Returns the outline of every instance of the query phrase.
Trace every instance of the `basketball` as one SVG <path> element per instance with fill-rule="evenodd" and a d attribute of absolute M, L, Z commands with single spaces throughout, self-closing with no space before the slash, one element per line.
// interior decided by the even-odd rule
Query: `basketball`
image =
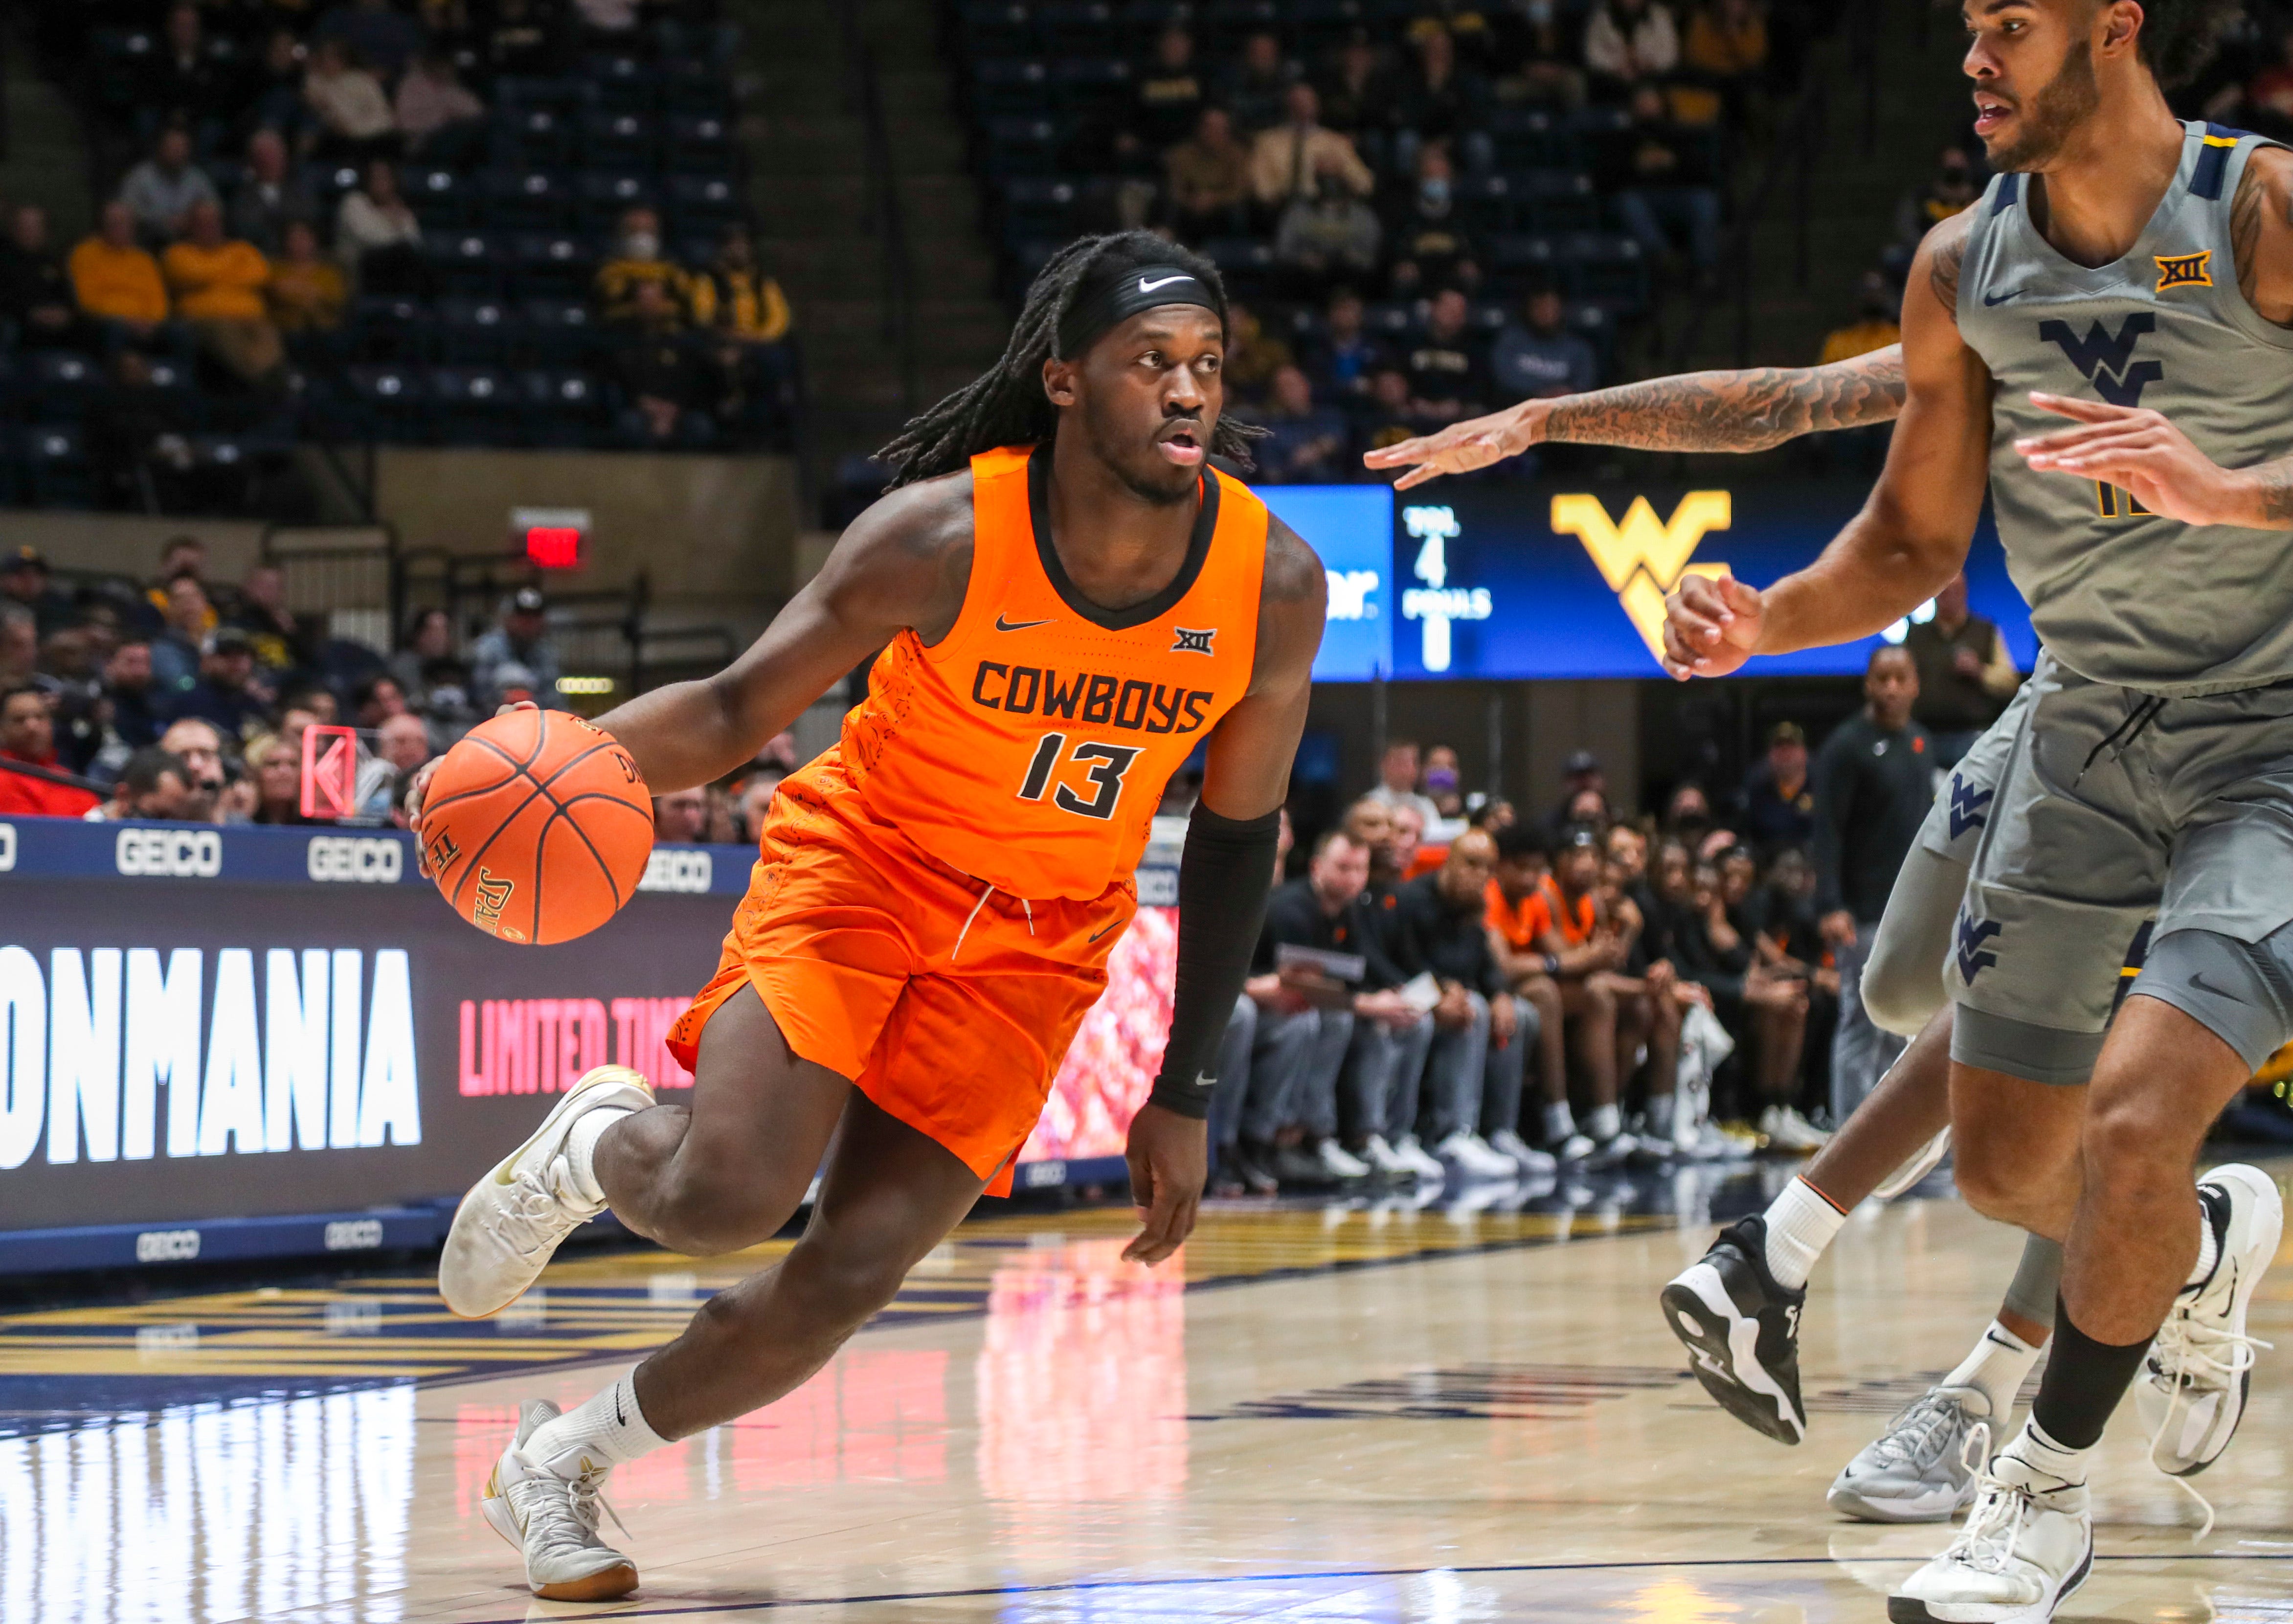
<path fill-rule="evenodd" d="M 506 942 L 544 946 L 573 939 L 600 927 L 632 897 L 645 869 L 654 837 L 650 793 L 632 759 L 608 733 L 571 713 L 523 710 L 493 718 L 472 730 L 444 757 L 428 786 L 421 821 L 425 854 L 442 895 L 465 920 Z"/>

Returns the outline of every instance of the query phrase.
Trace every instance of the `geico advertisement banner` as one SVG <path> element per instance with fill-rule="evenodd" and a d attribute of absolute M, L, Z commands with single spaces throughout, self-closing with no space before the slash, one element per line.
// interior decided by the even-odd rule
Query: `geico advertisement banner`
<path fill-rule="evenodd" d="M 134 872 L 105 882 L 35 877 L 27 852 L 67 827 L 93 832 L 116 856 L 121 827 L 20 820 L 1 824 L 0 987 L 0 1230 L 359 1209 L 457 1193 L 522 1137 L 556 1094 L 592 1065 L 629 1063 L 665 1087 L 690 1086 L 661 1045 L 668 1026 L 714 970 L 729 910 L 687 853 L 668 853 L 684 869 L 590 938 L 554 947 L 506 946 L 455 918 L 428 885 L 385 873 L 400 841 L 293 832 L 291 851 L 255 852 L 242 831 L 135 828 Z M 231 882 L 229 873 L 290 857 L 304 865 L 301 884 Z"/>

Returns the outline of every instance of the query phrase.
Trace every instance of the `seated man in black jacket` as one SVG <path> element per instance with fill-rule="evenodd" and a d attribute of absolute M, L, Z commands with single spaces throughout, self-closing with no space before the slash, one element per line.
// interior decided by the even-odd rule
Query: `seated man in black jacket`
<path fill-rule="evenodd" d="M 1398 969 L 1438 991 L 1432 1012 L 1436 1032 L 1423 1072 L 1422 1098 L 1396 1099 L 1390 1107 L 1389 1125 L 1405 1133 L 1412 1129 L 1430 1151 L 1468 1178 L 1510 1177 L 1529 1169 L 1492 1148 L 1478 1129 L 1485 1121 L 1516 1125 L 1525 1053 L 1536 1043 L 1535 1008 L 1512 995 L 1493 950 L 1486 917 L 1487 894 L 1495 870 L 1495 845 L 1486 831 L 1471 830 L 1451 843 L 1443 868 L 1401 886 L 1398 896 Z M 1485 1094 L 1491 1082 L 1497 1098 L 1485 1109 Z"/>
<path fill-rule="evenodd" d="M 1258 1008 L 1236 1155 L 1236 1170 L 1246 1183 L 1260 1170 L 1283 1185 L 1309 1188 L 1358 1182 L 1379 1170 L 1348 1151 L 1341 1142 L 1339 1087 L 1341 1073 L 1357 1087 L 1364 1074 L 1344 1066 L 1357 1019 L 1408 1011 L 1394 993 L 1370 988 L 1372 955 L 1381 962 L 1378 979 L 1390 987 L 1393 978 L 1375 942 L 1361 897 L 1371 871 L 1369 849 L 1341 829 L 1328 832 L 1317 843 L 1307 877 L 1276 887 L 1270 899 L 1247 993 Z M 1358 1100 L 1348 1100 L 1348 1123 L 1359 1125 L 1365 1116 Z M 1298 1145 L 1278 1146 L 1276 1138 L 1293 1126 L 1303 1131 Z"/>

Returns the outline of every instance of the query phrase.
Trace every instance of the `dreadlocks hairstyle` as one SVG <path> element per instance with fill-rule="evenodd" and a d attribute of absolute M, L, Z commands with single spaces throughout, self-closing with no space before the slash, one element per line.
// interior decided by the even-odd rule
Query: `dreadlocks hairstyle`
<path fill-rule="evenodd" d="M 2221 33 L 2238 11 L 2239 0 L 2143 0 L 2143 19 L 2136 41 L 2142 60 L 2150 65 L 2161 87 L 2171 90 L 2189 83 L 2211 58 Z"/>
<path fill-rule="evenodd" d="M 1079 239 L 1059 250 L 1033 280 L 1002 356 L 984 375 L 911 419 L 875 457 L 893 472 L 887 491 L 958 470 L 973 456 L 1002 445 L 1046 443 L 1056 434 L 1057 411 L 1044 394 L 1041 376 L 1044 361 L 1056 357 L 1058 326 L 1082 290 L 1105 271 L 1120 275 L 1133 268 L 1168 265 L 1183 268 L 1212 291 L 1222 326 L 1227 315 L 1225 292 L 1216 267 L 1207 259 L 1146 231 L 1131 231 Z M 1266 430 L 1221 414 L 1209 449 L 1247 470 L 1254 466 L 1248 446 Z"/>

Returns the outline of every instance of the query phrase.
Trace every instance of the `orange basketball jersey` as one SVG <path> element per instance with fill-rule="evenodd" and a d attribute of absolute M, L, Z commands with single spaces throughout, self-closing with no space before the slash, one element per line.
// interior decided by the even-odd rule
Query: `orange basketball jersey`
<path fill-rule="evenodd" d="M 839 756 L 872 810 L 938 860 L 1018 898 L 1094 898 L 1136 867 L 1167 781 L 1246 690 L 1252 675 L 1268 525 L 1267 508 L 1237 481 L 1205 468 L 1197 521 L 1179 573 L 1155 598 L 1118 613 L 1089 603 L 1068 580 L 1049 539 L 1049 451 L 1013 446 L 973 458 L 975 542 L 967 596 L 954 628 L 932 647 L 903 630 L 874 665 L 866 699 L 845 718 Z"/>

